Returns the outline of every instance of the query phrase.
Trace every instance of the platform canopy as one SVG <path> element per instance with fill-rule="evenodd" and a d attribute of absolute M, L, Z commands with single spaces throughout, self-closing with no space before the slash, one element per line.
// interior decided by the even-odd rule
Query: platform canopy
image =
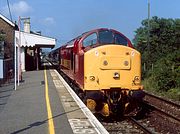
<path fill-rule="evenodd" d="M 34 47 L 49 48 L 53 48 L 55 46 L 56 42 L 57 41 L 53 38 L 47 37 L 40 35 L 32 33 L 28 33 L 24 32 L 15 31 L 15 44 L 18 48 L 19 42 L 20 39 L 20 47 Z M 19 35 L 20 33 L 20 37 Z"/>

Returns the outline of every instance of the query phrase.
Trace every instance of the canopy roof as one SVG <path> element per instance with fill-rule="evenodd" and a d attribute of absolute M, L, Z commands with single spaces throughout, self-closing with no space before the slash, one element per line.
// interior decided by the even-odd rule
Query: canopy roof
<path fill-rule="evenodd" d="M 15 45 L 18 46 L 19 44 L 19 37 L 20 39 L 20 47 L 34 47 L 36 46 L 46 48 L 53 48 L 55 46 L 56 42 L 57 41 L 53 38 L 47 37 L 40 35 L 30 33 L 15 31 Z M 20 37 L 19 35 L 20 32 Z"/>

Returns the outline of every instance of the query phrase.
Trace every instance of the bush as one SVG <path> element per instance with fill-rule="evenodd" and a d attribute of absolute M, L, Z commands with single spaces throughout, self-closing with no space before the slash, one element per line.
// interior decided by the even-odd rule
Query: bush
<path fill-rule="evenodd" d="M 154 70 L 153 70 L 150 78 L 149 79 L 153 85 L 150 85 L 154 88 L 158 88 L 156 89 L 163 91 L 167 91 L 173 88 L 178 88 L 180 85 L 180 67 L 179 63 L 180 57 L 180 52 L 178 51 L 176 51 L 172 54 L 170 54 L 163 58 L 162 58 L 156 62 Z"/>
<path fill-rule="evenodd" d="M 170 89 L 166 94 L 167 97 L 175 100 L 180 101 L 180 88 L 173 88 L 175 89 Z"/>

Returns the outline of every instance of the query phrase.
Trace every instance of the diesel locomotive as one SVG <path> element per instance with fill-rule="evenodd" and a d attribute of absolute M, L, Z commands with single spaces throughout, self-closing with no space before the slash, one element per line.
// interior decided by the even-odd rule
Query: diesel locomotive
<path fill-rule="evenodd" d="M 63 45 L 51 53 L 55 58 L 59 65 L 60 71 L 67 75 L 69 79 L 72 83 L 78 87 L 78 93 L 83 99 L 88 108 L 92 111 L 101 113 L 104 116 L 114 115 L 121 116 L 131 111 L 136 107 L 138 102 L 142 100 L 144 96 L 143 90 L 143 86 L 141 84 L 141 56 L 139 52 L 133 48 L 132 44 L 129 39 L 119 32 L 115 30 L 111 29 L 104 28 L 100 28 L 86 32 Z"/>

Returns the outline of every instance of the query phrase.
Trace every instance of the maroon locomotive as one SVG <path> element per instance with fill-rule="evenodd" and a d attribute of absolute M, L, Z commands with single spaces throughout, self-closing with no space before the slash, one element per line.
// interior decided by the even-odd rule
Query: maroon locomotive
<path fill-rule="evenodd" d="M 71 82 L 75 84 L 79 88 L 79 92 L 85 99 L 85 101 L 89 109 L 93 111 L 100 112 L 105 116 L 109 116 L 111 112 L 112 113 L 119 114 L 124 114 L 128 108 L 132 106 L 135 100 L 141 100 L 143 97 L 143 93 L 142 91 L 143 87 L 141 84 L 141 60 L 140 53 L 134 49 L 129 39 L 119 32 L 111 29 L 101 28 L 102 29 L 97 29 L 84 33 L 80 36 L 70 41 L 64 45 L 59 48 L 59 58 L 60 70 L 69 77 Z"/>

